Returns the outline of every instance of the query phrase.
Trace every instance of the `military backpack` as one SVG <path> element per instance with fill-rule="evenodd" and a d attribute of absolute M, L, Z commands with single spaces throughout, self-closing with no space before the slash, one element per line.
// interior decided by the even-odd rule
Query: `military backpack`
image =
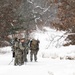
<path fill-rule="evenodd" d="M 34 39 L 32 39 L 30 43 L 30 50 L 39 50 L 39 41 Z"/>

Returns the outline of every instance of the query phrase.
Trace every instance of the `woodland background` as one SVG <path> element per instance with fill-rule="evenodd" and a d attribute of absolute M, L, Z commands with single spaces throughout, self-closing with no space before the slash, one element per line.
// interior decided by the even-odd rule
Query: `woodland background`
<path fill-rule="evenodd" d="M 75 45 L 75 0 L 0 0 L 0 46 L 3 46 L 10 45 L 11 38 L 7 37 L 10 35 L 16 34 L 16 31 L 26 30 L 25 31 L 28 39 L 29 34 L 38 28 L 39 28 L 41 31 L 43 27 L 49 27 L 58 31 L 66 31 L 65 35 L 66 34 L 67 35 L 68 34 L 67 38 L 65 40 L 69 41 L 65 44 L 63 45 L 66 46 L 67 46 L 71 44 L 71 45 Z"/>

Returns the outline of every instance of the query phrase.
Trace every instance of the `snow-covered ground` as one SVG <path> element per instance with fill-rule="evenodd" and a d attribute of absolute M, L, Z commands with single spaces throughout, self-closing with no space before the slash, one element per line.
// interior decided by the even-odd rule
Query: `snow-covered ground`
<path fill-rule="evenodd" d="M 53 41 L 52 42 L 54 42 L 55 39 L 53 39 L 54 36 L 56 36 L 55 31 L 54 34 L 52 33 L 53 35 L 52 36 L 51 35 L 49 35 L 48 31 L 47 34 L 46 33 L 41 33 L 39 32 L 37 33 L 36 38 L 38 37 L 40 41 L 40 49 L 38 53 L 38 60 L 37 60 L 38 62 L 34 62 L 34 61 L 33 62 L 30 62 L 29 58 L 30 59 L 30 55 L 28 54 L 28 62 L 27 63 L 24 63 L 24 65 L 21 66 L 14 66 L 14 58 L 12 58 L 12 51 L 11 51 L 11 47 L 4 47 L 4 48 L 0 48 L 0 75 L 75 75 L 75 46 L 68 46 L 68 47 L 64 47 L 58 44 L 59 46 L 56 47 L 56 44 L 55 45 L 52 45 L 52 43 L 50 44 L 48 42 L 50 42 L 50 41 L 52 39 Z M 50 38 L 48 39 L 48 37 L 46 35 L 48 34 L 48 36 L 51 36 L 51 39 Z M 49 47 L 47 45 L 49 45 Z M 13 62 L 12 59 L 13 59 Z M 41 36 L 41 35 L 43 35 Z M 52 47 L 52 46 L 54 46 Z M 39 34 L 40 33 L 40 34 Z M 55 34 L 55 35 L 54 35 Z M 44 38 L 43 38 L 44 37 Z M 63 39 L 63 38 L 62 38 Z M 45 41 L 44 40 L 45 40 Z M 44 42 L 43 41 L 44 41 Z M 12 62 L 11 62 L 12 61 Z"/>

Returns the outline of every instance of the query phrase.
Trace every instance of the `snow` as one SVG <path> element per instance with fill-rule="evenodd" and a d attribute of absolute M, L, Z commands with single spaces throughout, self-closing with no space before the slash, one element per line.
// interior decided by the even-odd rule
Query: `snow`
<path fill-rule="evenodd" d="M 55 45 L 52 45 L 52 42 L 55 40 L 57 41 L 57 39 L 54 39 L 52 38 L 54 37 L 50 34 L 53 34 L 54 36 L 58 35 L 62 36 L 64 33 L 63 31 L 62 33 L 54 30 L 55 31 L 51 30 L 52 31 L 48 30 L 49 31 L 43 32 L 42 32 L 38 30 L 34 37 L 37 39 L 37 37 L 40 41 L 40 49 L 38 53 L 38 58 L 37 62 L 32 61 L 31 63 L 30 60 L 30 56 L 28 53 L 28 62 L 24 63 L 24 65 L 20 66 L 14 66 L 14 58 L 12 58 L 12 53 L 11 48 L 10 46 L 2 48 L 0 48 L 0 75 L 75 75 L 75 46 L 73 45 L 69 45 L 71 46 L 64 47 L 61 45 L 58 47 L 57 48 L 55 43 Z M 53 39 L 50 45 L 49 44 L 48 42 L 51 40 L 52 40 Z M 49 36 L 51 39 L 48 38 L 48 34 Z M 64 37 L 63 39 L 59 39 L 61 40 L 65 39 Z M 49 45 L 49 46 L 48 48 L 47 45 Z M 46 35 L 46 32 L 48 33 Z M 71 58 L 73 59 L 68 59 Z"/>

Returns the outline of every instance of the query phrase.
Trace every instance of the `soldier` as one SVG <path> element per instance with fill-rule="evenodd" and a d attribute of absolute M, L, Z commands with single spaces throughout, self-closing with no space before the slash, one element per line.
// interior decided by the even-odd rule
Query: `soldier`
<path fill-rule="evenodd" d="M 14 39 L 13 50 L 13 55 L 14 53 L 13 57 L 15 57 L 14 64 L 15 65 L 19 64 L 18 63 L 17 59 L 17 55 L 18 43 L 18 38 L 16 38 Z"/>
<path fill-rule="evenodd" d="M 16 37 L 15 39 L 14 48 L 15 56 L 14 65 L 20 65 L 24 64 L 23 59 L 23 52 L 21 48 L 21 44 L 20 39 L 19 41 Z"/>
<path fill-rule="evenodd" d="M 16 38 L 15 37 L 11 43 L 12 47 L 11 45 L 12 51 L 11 49 L 12 53 L 12 56 L 14 59 L 15 55 L 15 49 L 14 44 L 15 46 L 15 41 L 18 39 Z"/>
<path fill-rule="evenodd" d="M 32 62 L 33 58 L 33 54 L 34 56 L 34 60 L 37 61 L 37 54 L 39 50 L 39 40 L 32 39 L 30 43 L 30 52 L 31 50 L 30 55 L 30 59 Z"/>
<path fill-rule="evenodd" d="M 28 39 L 24 39 L 23 43 L 22 41 L 22 45 L 24 48 L 24 61 L 27 62 L 27 56 L 29 48 L 28 46 L 29 42 L 29 40 Z"/>
<path fill-rule="evenodd" d="M 20 44 L 19 45 L 20 49 L 22 52 L 23 57 L 22 58 L 22 62 L 24 65 L 25 57 L 25 52 L 24 41 L 25 43 L 24 39 L 20 39 Z"/>
<path fill-rule="evenodd" d="M 15 55 L 14 44 L 12 47 L 12 56 L 14 59 Z"/>

